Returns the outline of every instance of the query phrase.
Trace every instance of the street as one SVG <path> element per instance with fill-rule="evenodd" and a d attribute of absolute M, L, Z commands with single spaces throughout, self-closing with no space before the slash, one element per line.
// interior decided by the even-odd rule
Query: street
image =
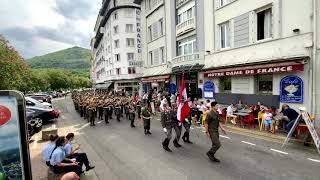
<path fill-rule="evenodd" d="M 58 109 L 62 111 L 62 116 L 57 120 L 60 136 L 72 131 L 76 134 L 75 141 L 81 144 L 81 150 L 87 153 L 90 160 L 96 167 L 93 171 L 88 173 L 83 179 L 117 180 L 122 179 L 138 180 L 145 179 L 174 179 L 178 180 L 195 179 L 200 179 L 253 180 L 257 179 L 261 180 L 298 179 L 319 180 L 320 174 L 319 170 L 320 166 L 319 156 L 316 151 L 297 148 L 293 145 L 289 145 L 286 149 L 281 149 L 281 144 L 242 135 L 230 132 L 220 137 L 222 146 L 215 156 L 220 159 L 222 163 L 215 163 L 210 161 L 206 155 L 211 145 L 210 140 L 204 135 L 202 128 L 195 127 L 191 131 L 191 139 L 195 144 L 185 144 L 180 139 L 180 143 L 183 147 L 178 149 L 173 146 L 171 141 L 170 148 L 174 152 L 170 153 L 163 150 L 161 143 L 165 137 L 160 123 L 159 118 L 155 117 L 151 123 L 151 129 L 152 135 L 148 136 L 144 136 L 142 125 L 140 121 L 136 120 L 136 128 L 131 128 L 129 120 L 122 118 L 121 122 L 117 122 L 114 117 L 107 126 L 104 121 L 96 121 L 96 126 L 92 127 L 75 111 L 70 96 L 65 99 L 60 99 L 53 102 L 54 106 Z M 40 139 L 39 134 L 32 138 L 38 138 L 30 144 L 33 174 L 39 174 L 46 175 L 47 171 L 45 165 L 40 167 L 34 167 L 42 163 L 39 153 L 34 153 L 35 148 L 39 150 L 36 140 Z M 45 178 L 40 175 L 37 179 Z"/>

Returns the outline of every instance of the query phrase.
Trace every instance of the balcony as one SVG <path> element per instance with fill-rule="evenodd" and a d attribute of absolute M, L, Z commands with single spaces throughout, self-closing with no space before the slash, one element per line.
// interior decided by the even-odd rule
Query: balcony
<path fill-rule="evenodd" d="M 190 19 L 177 25 L 176 26 L 176 35 L 177 37 L 181 35 L 191 31 L 194 30 L 195 30 L 196 26 L 196 18 L 194 17 Z"/>
<path fill-rule="evenodd" d="M 176 0 L 176 8 L 178 9 L 179 8 L 188 2 L 192 0 Z"/>
<path fill-rule="evenodd" d="M 178 56 L 172 59 L 172 63 L 173 67 L 176 66 L 191 64 L 204 64 L 204 55 L 201 53 L 195 53 L 186 55 Z"/>

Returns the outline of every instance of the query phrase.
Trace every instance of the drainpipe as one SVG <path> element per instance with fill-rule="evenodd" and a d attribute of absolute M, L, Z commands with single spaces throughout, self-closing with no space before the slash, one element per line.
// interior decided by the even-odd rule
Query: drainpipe
<path fill-rule="evenodd" d="M 317 19 L 317 1 L 319 0 L 313 0 L 313 41 L 312 64 L 311 62 L 312 68 L 312 102 L 311 113 L 315 115 L 316 111 L 316 104 L 317 106 L 316 100 L 317 96 L 316 91 L 316 78 L 317 62 L 316 64 L 317 58 L 316 60 L 317 56 Z M 316 120 L 315 123 L 317 123 Z"/>

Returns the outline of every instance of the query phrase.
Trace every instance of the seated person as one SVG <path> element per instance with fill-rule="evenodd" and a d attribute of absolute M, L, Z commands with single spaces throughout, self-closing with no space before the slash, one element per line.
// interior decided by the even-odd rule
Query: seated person
<path fill-rule="evenodd" d="M 271 112 L 272 112 L 271 109 L 269 110 L 264 110 L 264 119 L 265 131 L 273 132 L 272 131 L 272 122 L 273 116 Z"/>
<path fill-rule="evenodd" d="M 252 113 L 253 113 L 255 118 L 258 118 L 258 115 L 261 110 L 260 109 L 260 105 L 255 105 L 257 106 L 253 106 Z"/>
<path fill-rule="evenodd" d="M 235 109 L 234 108 L 234 104 L 231 104 L 231 105 L 227 107 L 227 118 L 230 117 L 234 119 L 230 121 L 232 122 L 230 123 L 236 124 L 237 116 L 235 115 L 233 115 L 233 113 Z"/>
<path fill-rule="evenodd" d="M 74 172 L 79 176 L 83 173 L 82 168 L 82 164 L 74 159 L 72 159 L 66 158 L 65 150 L 64 147 L 67 142 L 66 138 L 63 136 L 61 137 L 59 137 L 56 141 L 56 146 L 51 155 L 50 160 L 50 164 L 53 168 L 53 172 L 57 174 L 63 173 Z"/>
<path fill-rule="evenodd" d="M 78 180 L 81 178 L 74 172 L 70 172 L 65 174 L 61 177 L 61 179 L 59 180 Z"/>
<path fill-rule="evenodd" d="M 286 130 L 289 131 L 290 131 L 293 126 L 295 122 L 295 121 L 299 115 L 299 113 L 293 109 L 291 108 L 286 104 L 285 103 L 282 107 L 282 111 L 280 111 L 284 114 L 283 115 L 287 117 L 289 121 L 287 125 L 286 126 Z M 295 132 L 294 131 L 292 135 L 294 136 Z"/>
<path fill-rule="evenodd" d="M 56 146 L 56 140 L 60 137 L 57 135 L 50 135 L 49 138 L 50 142 L 46 145 L 44 147 L 42 151 L 42 155 L 44 160 L 46 161 L 46 165 L 50 167 L 51 166 L 50 163 L 50 157 L 52 153 Z"/>
<path fill-rule="evenodd" d="M 71 159 L 75 158 L 78 161 L 76 162 L 80 162 L 84 164 L 86 168 L 86 171 L 88 171 L 94 168 L 96 167 L 90 165 L 88 158 L 86 154 L 87 153 L 79 153 L 76 151 L 80 150 L 80 145 L 78 144 L 76 148 L 73 149 L 73 145 L 71 143 L 74 138 L 74 133 L 68 133 L 66 137 L 67 142 L 64 147 L 65 152 L 66 156 L 67 157 Z"/>

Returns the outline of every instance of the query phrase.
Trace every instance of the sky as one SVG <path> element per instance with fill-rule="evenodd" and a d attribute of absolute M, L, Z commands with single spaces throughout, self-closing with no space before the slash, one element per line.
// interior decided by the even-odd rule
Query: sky
<path fill-rule="evenodd" d="M 93 31 L 97 16 L 101 6 L 102 0 L 0 0 L 0 34 L 5 37 L 16 50 L 26 59 L 36 56 L 38 56 L 75 46 L 90 48 L 90 40 L 95 35 Z"/>

